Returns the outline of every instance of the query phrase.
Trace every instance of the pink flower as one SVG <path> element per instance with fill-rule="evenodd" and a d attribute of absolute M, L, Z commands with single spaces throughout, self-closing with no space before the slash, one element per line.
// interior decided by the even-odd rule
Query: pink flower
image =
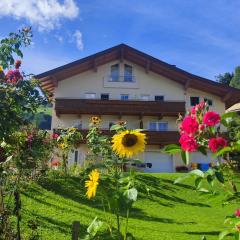
<path fill-rule="evenodd" d="M 193 152 L 197 150 L 198 146 L 198 145 L 195 139 L 194 138 L 194 137 L 186 135 L 187 134 L 183 134 L 183 136 L 182 134 L 179 140 L 180 145 L 181 143 L 181 148 L 185 151 Z"/>
<path fill-rule="evenodd" d="M 227 146 L 227 142 L 226 139 L 225 139 L 221 137 L 216 137 L 218 138 L 212 138 L 209 140 L 209 144 L 208 145 L 210 149 L 212 152 L 216 152 L 219 148 L 222 148 Z"/>
<path fill-rule="evenodd" d="M 199 125 L 196 119 L 197 118 L 194 118 L 190 116 L 186 116 L 183 121 L 181 125 L 181 130 L 186 133 L 189 134 L 195 134 L 198 130 Z"/>
<path fill-rule="evenodd" d="M 194 115 L 198 112 L 196 111 L 203 110 L 204 109 L 205 103 L 206 102 L 202 101 L 197 105 L 195 105 L 195 106 L 191 108 L 191 114 Z"/>
<path fill-rule="evenodd" d="M 202 131 L 204 130 L 205 126 L 202 124 L 199 125 L 199 130 Z"/>
<path fill-rule="evenodd" d="M 53 132 L 52 137 L 53 139 L 57 139 L 59 136 L 58 134 L 54 133 Z"/>
<path fill-rule="evenodd" d="M 27 140 L 28 142 L 32 142 L 33 140 L 33 135 L 31 134 L 27 136 Z"/>
<path fill-rule="evenodd" d="M 235 216 L 238 217 L 240 217 L 240 209 L 237 209 L 235 212 Z"/>
<path fill-rule="evenodd" d="M 220 115 L 218 113 L 209 111 L 210 112 L 206 112 L 203 117 L 203 123 L 207 125 L 208 126 L 213 126 L 219 123 L 220 121 Z"/>
<path fill-rule="evenodd" d="M 204 108 L 205 104 L 204 100 L 203 102 L 202 100 L 198 105 L 198 109 L 202 110 Z"/>

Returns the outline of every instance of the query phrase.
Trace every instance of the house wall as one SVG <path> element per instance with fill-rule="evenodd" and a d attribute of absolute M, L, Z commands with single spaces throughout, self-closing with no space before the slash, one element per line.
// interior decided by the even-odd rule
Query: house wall
<path fill-rule="evenodd" d="M 224 113 L 225 109 L 225 105 L 220 98 L 205 92 L 190 88 L 185 91 L 183 85 L 152 72 L 146 73 L 144 69 L 132 63 L 125 61 L 120 65 L 122 69 L 119 75 L 123 75 L 123 64 L 127 64 L 133 66 L 133 75 L 135 76 L 136 82 L 132 83 L 110 83 L 106 80 L 110 73 L 110 66 L 117 63 L 121 63 L 118 61 L 114 61 L 112 62 L 98 67 L 96 72 L 92 71 L 88 71 L 59 82 L 54 94 L 56 98 L 83 99 L 85 98 L 85 93 L 96 93 L 96 99 L 100 98 L 101 93 L 109 93 L 110 99 L 120 99 L 120 94 L 129 94 L 129 100 L 139 100 L 142 94 L 150 96 L 149 100 L 154 100 L 154 95 L 163 95 L 165 101 L 186 101 L 186 109 L 190 109 L 190 96 L 198 96 L 202 100 L 208 98 L 213 100 L 213 106 L 209 108 L 220 113 Z M 83 129 L 87 129 L 91 115 L 82 115 L 80 116 L 72 114 L 56 116 L 55 111 L 53 111 L 52 124 L 52 128 L 73 126 L 77 124 L 81 121 Z M 144 129 L 148 129 L 148 125 L 150 121 L 155 121 L 168 122 L 168 130 L 177 130 L 176 119 L 175 117 L 164 117 L 159 121 L 157 117 L 143 116 L 143 124 Z M 139 128 L 139 117 L 135 116 L 122 116 L 122 120 L 127 121 L 127 128 Z M 102 129 L 109 129 L 109 122 L 114 122 L 119 120 L 119 117 L 114 115 L 102 115 Z M 79 157 L 78 162 L 82 165 L 88 151 L 86 145 L 82 144 L 77 150 L 79 151 Z M 208 157 L 207 158 L 194 153 L 192 158 L 194 162 L 208 161 L 212 160 Z M 174 171 L 176 166 L 183 165 L 181 157 L 177 155 L 172 157 Z M 159 146 L 146 145 L 146 151 L 151 152 L 159 152 L 161 155 Z M 74 163 L 74 154 L 70 158 L 70 163 Z M 138 158 L 144 160 L 144 154 L 140 154 Z"/>

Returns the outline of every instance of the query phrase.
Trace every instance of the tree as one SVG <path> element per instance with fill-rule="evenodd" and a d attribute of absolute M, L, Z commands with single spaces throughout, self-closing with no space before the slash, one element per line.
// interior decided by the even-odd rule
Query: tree
<path fill-rule="evenodd" d="M 227 85 L 230 85 L 230 83 L 234 75 L 233 73 L 225 72 L 227 73 L 217 75 L 216 78 L 217 82 Z"/>
<path fill-rule="evenodd" d="M 232 79 L 231 78 L 230 86 L 240 89 L 240 66 L 237 66 L 235 69 L 234 75 Z"/>

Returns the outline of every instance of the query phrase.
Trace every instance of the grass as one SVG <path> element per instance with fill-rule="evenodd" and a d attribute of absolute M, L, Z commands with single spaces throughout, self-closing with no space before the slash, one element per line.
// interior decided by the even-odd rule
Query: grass
<path fill-rule="evenodd" d="M 212 198 L 202 196 L 195 192 L 192 187 L 193 183 L 189 180 L 173 186 L 173 182 L 180 174 L 140 174 L 139 179 L 150 188 L 150 196 L 148 196 L 140 189 L 139 200 L 135 203 L 129 224 L 130 232 L 134 235 L 137 240 L 200 240 L 202 235 L 206 235 L 208 240 L 214 239 L 218 239 L 219 232 L 223 230 L 223 222 L 225 216 L 233 213 L 237 206 L 231 206 L 221 207 L 223 196 L 219 196 Z M 63 240 L 71 239 L 71 225 L 73 221 L 78 220 L 81 224 L 81 234 L 84 233 L 87 227 L 94 217 L 105 218 L 101 210 L 99 200 L 87 200 L 85 196 L 85 190 L 80 178 L 72 177 L 50 176 L 42 180 L 39 184 L 34 183 L 29 185 L 28 189 L 22 193 L 22 216 L 23 214 L 22 226 L 27 233 L 27 220 L 32 219 L 37 219 L 40 224 L 40 232 L 43 240 L 49 240 Z"/>

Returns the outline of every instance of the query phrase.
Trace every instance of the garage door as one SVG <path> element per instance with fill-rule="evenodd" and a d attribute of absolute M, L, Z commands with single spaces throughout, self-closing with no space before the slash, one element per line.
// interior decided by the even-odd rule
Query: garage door
<path fill-rule="evenodd" d="M 145 152 L 144 155 L 144 159 L 145 163 L 152 163 L 152 168 L 145 168 L 145 172 L 150 172 L 154 173 L 161 172 L 173 172 L 173 163 L 171 155 L 159 153 L 160 152 Z"/>

